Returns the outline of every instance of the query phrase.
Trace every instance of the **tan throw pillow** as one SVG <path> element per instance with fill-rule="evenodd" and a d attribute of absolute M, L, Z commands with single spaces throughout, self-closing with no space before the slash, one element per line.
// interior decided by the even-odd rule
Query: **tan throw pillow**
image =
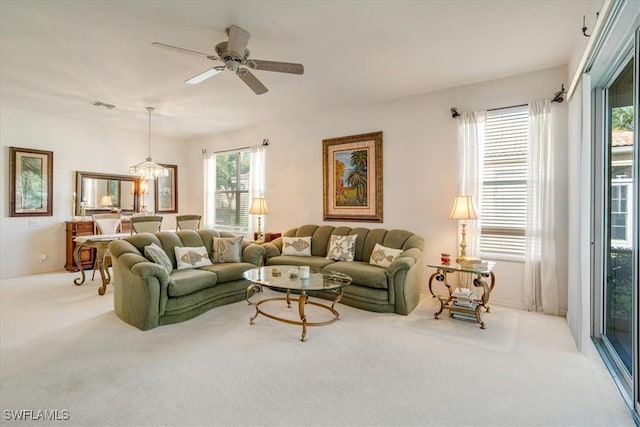
<path fill-rule="evenodd" d="M 282 255 L 305 256 L 311 256 L 311 237 L 282 237 L 283 244 Z"/>
<path fill-rule="evenodd" d="M 236 236 L 238 237 L 226 238 L 213 238 L 211 261 L 214 263 L 226 263 L 241 262 L 242 242 L 244 236 Z"/>
<path fill-rule="evenodd" d="M 330 239 L 330 244 L 326 258 L 338 261 L 354 261 L 355 246 L 357 235 L 350 235 L 346 236 L 332 235 Z"/>
<path fill-rule="evenodd" d="M 379 266 L 387 268 L 402 252 L 402 249 L 396 249 L 385 247 L 381 245 L 376 243 L 372 252 L 369 262 L 370 264 Z"/>
<path fill-rule="evenodd" d="M 179 270 L 196 268 L 209 265 L 213 265 L 205 247 L 201 246 L 202 247 L 176 247 L 174 248 L 177 264 L 177 269 Z"/>
<path fill-rule="evenodd" d="M 145 246 L 144 251 L 144 255 L 151 260 L 165 269 L 169 274 L 173 269 L 172 262 L 168 256 L 161 247 L 154 243 L 149 244 L 151 245 Z"/>

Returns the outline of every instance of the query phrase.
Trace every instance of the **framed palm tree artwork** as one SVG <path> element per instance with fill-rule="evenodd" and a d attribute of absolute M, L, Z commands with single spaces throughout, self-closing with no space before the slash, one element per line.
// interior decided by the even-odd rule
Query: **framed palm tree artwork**
<path fill-rule="evenodd" d="M 9 184 L 10 200 L 10 211 L 9 216 L 13 217 L 28 216 L 52 216 L 53 210 L 53 152 L 40 150 L 10 147 L 10 180 Z"/>
<path fill-rule="evenodd" d="M 383 222 L 382 169 L 382 131 L 323 140 L 323 210 L 324 220 L 374 222 Z"/>

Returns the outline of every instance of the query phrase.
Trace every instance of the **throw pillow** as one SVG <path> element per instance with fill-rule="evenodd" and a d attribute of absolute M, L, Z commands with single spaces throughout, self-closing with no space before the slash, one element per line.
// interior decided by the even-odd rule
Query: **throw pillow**
<path fill-rule="evenodd" d="M 379 266 L 387 268 L 402 252 L 402 249 L 396 249 L 385 247 L 377 243 L 376 244 L 372 252 L 369 262 L 370 264 Z"/>
<path fill-rule="evenodd" d="M 357 235 L 349 235 L 347 236 L 331 235 L 330 242 L 326 258 L 336 261 L 354 261 L 355 245 Z"/>
<path fill-rule="evenodd" d="M 173 269 L 172 262 L 168 256 L 161 247 L 154 243 L 144 247 L 144 255 L 151 260 L 162 267 L 170 274 Z"/>
<path fill-rule="evenodd" d="M 311 256 L 311 237 L 282 237 L 283 244 L 282 255 L 305 256 Z"/>
<path fill-rule="evenodd" d="M 201 246 L 202 247 L 176 247 L 174 248 L 177 264 L 177 270 L 196 268 L 209 265 L 213 265 L 205 247 Z"/>
<path fill-rule="evenodd" d="M 238 237 L 226 238 L 213 238 L 211 261 L 214 263 L 222 263 L 241 262 L 242 244 L 243 236 L 236 236 Z"/>

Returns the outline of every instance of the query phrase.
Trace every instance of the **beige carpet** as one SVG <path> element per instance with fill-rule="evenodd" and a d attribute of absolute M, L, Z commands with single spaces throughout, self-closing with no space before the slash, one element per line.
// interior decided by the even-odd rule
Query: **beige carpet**
<path fill-rule="evenodd" d="M 299 342 L 300 328 L 259 317 L 253 327 L 247 322 L 254 310 L 243 302 L 215 309 L 187 322 L 142 332 L 120 321 L 113 312 L 111 287 L 105 296 L 97 295 L 97 281 L 78 287 L 71 284 L 75 275 L 66 272 L 0 281 L 1 320 L 0 405 L 3 425 L 337 425 L 633 426 L 632 420 L 612 380 L 597 356 L 577 353 L 564 319 L 495 306 L 485 315 L 487 330 L 480 330 L 476 324 L 447 317 L 434 321 L 435 301 L 425 294 L 419 307 L 409 316 L 372 313 L 340 305 L 341 320 L 329 326 L 310 328 L 305 343 Z M 68 410 L 69 421 L 8 422 L 7 413 L 13 410 Z"/>

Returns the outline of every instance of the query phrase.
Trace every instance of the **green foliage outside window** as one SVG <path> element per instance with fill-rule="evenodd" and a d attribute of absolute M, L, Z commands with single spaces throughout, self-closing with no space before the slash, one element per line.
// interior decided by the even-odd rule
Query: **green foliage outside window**
<path fill-rule="evenodd" d="M 242 151 L 240 152 L 216 155 L 216 225 L 225 226 L 236 228 L 248 228 L 248 196 L 250 173 L 250 151 Z"/>

